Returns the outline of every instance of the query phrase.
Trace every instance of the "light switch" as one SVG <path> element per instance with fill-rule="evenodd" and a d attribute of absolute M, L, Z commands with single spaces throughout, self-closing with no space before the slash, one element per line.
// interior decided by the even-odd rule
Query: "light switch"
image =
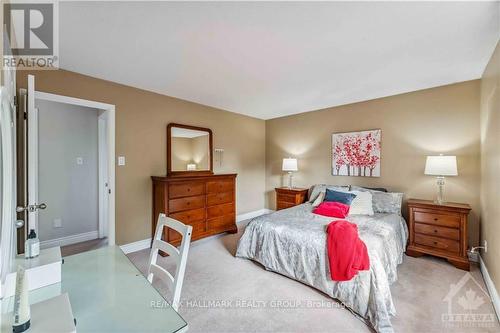
<path fill-rule="evenodd" d="M 125 161 L 125 156 L 118 156 L 118 166 L 124 166 L 126 164 Z"/>
<path fill-rule="evenodd" d="M 83 158 L 81 157 L 77 157 L 76 159 L 77 165 L 83 165 Z"/>

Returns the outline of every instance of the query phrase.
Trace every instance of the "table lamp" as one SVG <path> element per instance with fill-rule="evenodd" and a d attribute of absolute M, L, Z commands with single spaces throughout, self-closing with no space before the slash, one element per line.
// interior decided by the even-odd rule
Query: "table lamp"
<path fill-rule="evenodd" d="M 284 158 L 283 160 L 282 167 L 282 171 L 284 171 L 288 172 L 289 176 L 289 184 L 288 188 L 293 188 L 293 172 L 294 172 L 298 171 L 297 160 L 298 159 L 292 158 Z"/>
<path fill-rule="evenodd" d="M 456 156 L 446 156 L 442 155 L 436 156 L 427 156 L 424 174 L 427 175 L 432 175 L 437 177 L 437 182 L 438 188 L 437 199 L 434 201 L 438 204 L 444 203 L 444 197 L 443 199 L 445 180 L 445 176 L 458 176 Z"/>

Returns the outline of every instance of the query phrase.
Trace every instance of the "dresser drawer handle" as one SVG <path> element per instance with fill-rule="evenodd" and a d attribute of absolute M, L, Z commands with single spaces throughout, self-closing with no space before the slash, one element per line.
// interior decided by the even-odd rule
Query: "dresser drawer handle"
<path fill-rule="evenodd" d="M 433 231 L 436 233 L 439 231 L 436 229 Z"/>
<path fill-rule="evenodd" d="M 436 245 L 439 243 L 435 241 L 433 242 L 435 246 Z"/>
<path fill-rule="evenodd" d="M 438 221 L 438 218 L 434 218 L 434 221 Z"/>

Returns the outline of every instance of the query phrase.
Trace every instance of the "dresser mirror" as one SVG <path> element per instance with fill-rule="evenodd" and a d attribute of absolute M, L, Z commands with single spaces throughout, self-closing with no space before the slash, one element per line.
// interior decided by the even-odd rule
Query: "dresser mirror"
<path fill-rule="evenodd" d="M 194 176 L 213 175 L 213 158 L 212 153 L 213 149 L 212 144 L 213 144 L 212 131 L 207 128 L 172 123 L 167 126 L 167 176 L 183 176 L 192 175 Z"/>

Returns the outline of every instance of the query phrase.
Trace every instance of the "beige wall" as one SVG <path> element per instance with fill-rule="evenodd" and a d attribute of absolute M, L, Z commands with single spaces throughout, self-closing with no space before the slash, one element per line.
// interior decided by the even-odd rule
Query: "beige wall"
<path fill-rule="evenodd" d="M 490 275 L 496 286 L 497 290 L 500 290 L 500 206 L 500 44 L 497 44 L 495 51 L 483 75 L 481 82 L 481 185 L 481 214 L 482 218 L 481 231 L 481 239 L 488 241 L 488 252 L 482 254 Z"/>
<path fill-rule="evenodd" d="M 218 173 L 237 172 L 237 213 L 239 214 L 264 208 L 265 170 L 265 121 L 216 109 L 201 105 L 66 71 L 35 71 L 36 90 L 108 103 L 116 105 L 116 156 L 122 155 L 126 157 L 126 166 L 116 167 L 116 240 L 119 245 L 148 238 L 151 232 L 151 212 L 152 204 L 150 175 L 164 175 L 166 171 L 166 125 L 171 122 L 211 128 L 214 136 L 214 148 L 224 148 L 224 163 L 222 167 L 215 166 L 214 171 Z M 27 71 L 18 71 L 18 87 L 26 87 Z"/>
<path fill-rule="evenodd" d="M 386 187 L 391 190 L 404 192 L 407 198 L 434 199 L 436 191 L 435 178 L 423 175 L 426 155 L 444 153 L 458 156 L 459 177 L 447 177 L 446 181 L 445 200 L 472 204 L 473 209 L 470 219 L 470 232 L 469 239 L 476 245 L 479 237 L 479 210 L 480 153 L 479 118 L 479 80 L 466 82 L 332 108 L 275 119 L 266 122 L 266 176 L 267 208 L 275 209 L 274 187 L 286 184 L 281 169 L 282 158 L 289 156 L 298 158 L 299 170 L 294 177 L 296 185 L 307 187 L 316 183 L 341 184 L 351 184 Z M 331 176 L 331 133 L 366 130 L 382 128 L 381 178 Z"/>

